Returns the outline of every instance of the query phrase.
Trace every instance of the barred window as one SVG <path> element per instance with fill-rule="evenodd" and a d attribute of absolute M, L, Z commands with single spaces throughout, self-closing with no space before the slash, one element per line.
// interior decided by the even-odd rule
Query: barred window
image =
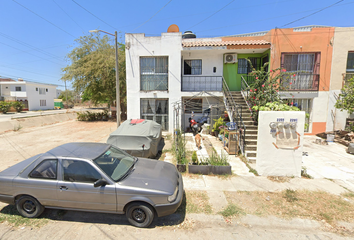
<path fill-rule="evenodd" d="M 46 100 L 40 100 L 40 106 L 46 106 Z"/>
<path fill-rule="evenodd" d="M 45 95 L 46 93 L 46 89 L 44 88 L 39 88 L 39 94 L 41 95 Z"/>
<path fill-rule="evenodd" d="M 21 87 L 15 87 L 15 91 L 21 91 Z"/>
<path fill-rule="evenodd" d="M 168 57 L 141 57 L 140 60 L 141 85 L 141 91 L 165 90 L 163 91 L 168 90 Z"/>
<path fill-rule="evenodd" d="M 168 99 L 155 99 L 151 98 L 153 99 L 141 99 L 140 103 L 141 113 L 141 118 L 155 121 L 161 125 L 163 130 L 168 130 L 168 106 Z"/>
<path fill-rule="evenodd" d="M 202 60 L 184 60 L 184 75 L 201 75 L 202 73 Z"/>

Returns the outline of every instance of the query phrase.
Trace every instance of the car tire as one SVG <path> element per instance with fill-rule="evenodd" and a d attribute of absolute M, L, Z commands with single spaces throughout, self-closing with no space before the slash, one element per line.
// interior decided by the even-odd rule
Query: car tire
<path fill-rule="evenodd" d="M 142 228 L 148 227 L 152 222 L 154 218 L 154 212 L 152 208 L 148 205 L 143 203 L 132 203 L 127 207 L 126 216 L 127 218 L 130 223 L 134 226 Z"/>
<path fill-rule="evenodd" d="M 31 218 L 35 218 L 41 215 L 44 210 L 44 207 L 34 198 L 30 196 L 21 196 L 16 202 L 16 207 L 19 213 L 24 217 Z"/>

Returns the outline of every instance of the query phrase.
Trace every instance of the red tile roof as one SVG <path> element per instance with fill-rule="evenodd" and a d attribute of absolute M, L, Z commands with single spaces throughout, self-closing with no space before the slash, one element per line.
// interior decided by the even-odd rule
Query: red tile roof
<path fill-rule="evenodd" d="M 214 47 L 223 46 L 242 45 L 268 45 L 271 43 L 264 40 L 250 40 L 230 41 L 190 41 L 188 38 L 188 41 L 182 41 L 182 46 L 185 47 L 199 47 L 210 46 Z"/>

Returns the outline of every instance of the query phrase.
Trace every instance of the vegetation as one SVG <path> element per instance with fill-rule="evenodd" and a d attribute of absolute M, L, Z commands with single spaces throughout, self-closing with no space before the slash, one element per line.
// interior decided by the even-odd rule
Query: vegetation
<path fill-rule="evenodd" d="M 196 151 L 193 151 L 192 156 L 192 162 L 193 164 L 197 164 L 198 160 Z"/>
<path fill-rule="evenodd" d="M 108 110 L 106 109 L 102 112 L 92 112 L 88 111 L 84 112 L 77 112 L 77 117 L 78 121 L 102 121 L 100 120 L 107 121 L 108 119 Z"/>
<path fill-rule="evenodd" d="M 186 157 L 186 152 L 185 147 L 186 143 L 185 140 L 182 135 L 182 131 L 178 129 L 178 130 L 175 131 L 174 140 L 174 152 L 177 162 L 177 164 L 187 164 L 188 162 L 187 158 Z"/>
<path fill-rule="evenodd" d="M 24 105 L 22 102 L 16 101 L 12 103 L 12 107 L 18 112 L 21 112 L 25 106 Z"/>
<path fill-rule="evenodd" d="M 229 204 L 223 211 L 219 212 L 222 216 L 226 217 L 230 217 L 235 216 L 245 215 L 245 212 L 242 210 L 243 209 L 234 204 Z"/>
<path fill-rule="evenodd" d="M 213 150 L 214 150 L 207 160 L 207 163 L 213 166 L 228 166 L 229 164 L 227 155 L 223 154 L 223 152 L 221 152 L 221 155 L 218 155 L 214 148 Z"/>
<path fill-rule="evenodd" d="M 214 119 L 215 123 L 214 123 L 212 131 L 215 132 L 215 131 L 219 132 L 221 128 L 223 128 L 225 125 L 224 119 L 221 117 L 218 118 L 220 119 Z"/>
<path fill-rule="evenodd" d="M 14 205 L 8 205 L 1 209 L 0 214 L 0 223 L 6 222 L 11 225 L 14 226 L 23 226 L 36 227 L 40 227 L 44 225 L 48 222 L 48 220 L 45 216 L 45 212 L 42 217 L 38 218 L 25 218 L 20 215 Z"/>
<path fill-rule="evenodd" d="M 9 111 L 11 107 L 11 103 L 10 102 L 0 101 L 0 111 L 5 114 Z"/>
<path fill-rule="evenodd" d="M 115 46 L 110 44 L 109 36 L 105 35 L 103 37 L 98 33 L 93 33 L 75 40 L 77 45 L 67 56 L 69 61 L 69 65 L 62 69 L 63 73 L 62 81 L 73 81 L 73 85 L 75 92 L 81 92 L 83 100 L 90 100 L 95 104 L 106 103 L 110 106 L 113 104 L 116 98 L 116 80 L 115 57 Z M 119 44 L 119 75 L 120 105 L 122 113 L 126 113 L 126 96 L 125 51 L 124 44 Z"/>
<path fill-rule="evenodd" d="M 348 111 L 349 114 L 352 114 L 354 111 L 354 77 L 350 79 L 349 79 L 344 86 L 341 91 L 341 94 L 339 94 L 339 97 L 335 105 L 335 107 L 339 109 Z"/>

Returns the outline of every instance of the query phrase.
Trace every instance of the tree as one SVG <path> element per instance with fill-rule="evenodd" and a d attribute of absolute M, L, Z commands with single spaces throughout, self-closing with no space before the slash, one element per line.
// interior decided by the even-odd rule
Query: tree
<path fill-rule="evenodd" d="M 116 88 L 115 65 L 115 46 L 110 44 L 109 36 L 105 35 L 101 37 L 100 33 L 91 33 L 90 35 L 79 37 L 81 38 L 75 40 L 77 46 L 67 56 L 70 64 L 61 70 L 63 71 L 62 81 L 73 81 L 73 87 L 76 92 L 82 92 L 85 97 L 90 99 L 94 104 L 101 103 L 108 103 L 109 106 L 113 104 L 116 99 Z M 119 61 L 120 101 L 121 109 L 123 113 L 126 111 L 126 97 L 125 60 L 125 45 L 119 43 Z"/>
<path fill-rule="evenodd" d="M 352 114 L 354 111 L 354 77 L 350 79 L 349 79 L 341 90 L 342 92 L 339 96 L 335 105 L 335 107 L 339 109 L 348 111 L 349 114 Z"/>

